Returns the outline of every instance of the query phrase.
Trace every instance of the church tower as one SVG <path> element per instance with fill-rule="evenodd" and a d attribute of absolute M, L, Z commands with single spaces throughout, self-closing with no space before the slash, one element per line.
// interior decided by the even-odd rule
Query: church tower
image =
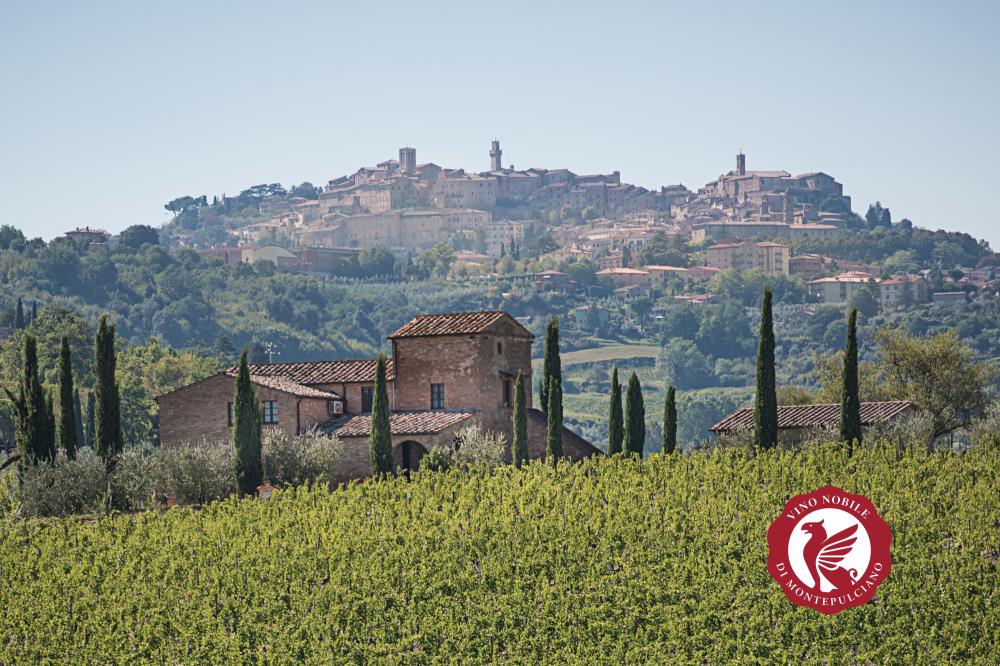
<path fill-rule="evenodd" d="M 738 176 L 743 176 L 746 174 L 745 163 L 745 156 L 741 150 L 737 153 L 736 160 L 737 166 L 736 171 Z"/>
<path fill-rule="evenodd" d="M 502 171 L 502 162 L 501 157 L 502 153 L 499 142 L 498 140 L 494 139 L 491 145 L 490 155 L 491 161 L 491 171 Z"/>

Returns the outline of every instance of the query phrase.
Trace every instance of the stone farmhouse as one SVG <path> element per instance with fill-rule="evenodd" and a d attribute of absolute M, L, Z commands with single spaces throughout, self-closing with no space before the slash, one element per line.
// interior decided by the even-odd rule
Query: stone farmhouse
<path fill-rule="evenodd" d="M 503 435 L 510 447 L 515 383 L 518 372 L 524 375 L 527 404 L 531 406 L 531 332 L 502 310 L 418 316 L 389 336 L 392 352 L 387 377 L 393 450 L 399 468 L 416 469 L 420 460 L 433 446 L 451 444 L 459 430 L 474 423 Z M 369 436 L 376 361 L 368 359 L 259 364 L 250 365 L 251 379 L 261 400 L 264 428 L 278 428 L 293 436 L 315 427 L 338 436 L 342 443 L 342 479 L 359 478 L 370 474 Z M 236 367 L 158 397 L 161 445 L 169 447 L 192 441 L 230 442 Z M 542 411 L 528 408 L 529 454 L 532 458 L 544 457 L 547 422 Z M 563 429 L 564 453 L 575 461 L 601 451 L 568 429 Z"/>

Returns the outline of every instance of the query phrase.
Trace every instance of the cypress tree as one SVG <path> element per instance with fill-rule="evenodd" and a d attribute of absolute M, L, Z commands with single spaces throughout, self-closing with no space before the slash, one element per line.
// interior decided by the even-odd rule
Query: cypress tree
<path fill-rule="evenodd" d="M 15 311 L 14 328 L 17 330 L 25 329 L 26 325 L 25 314 L 22 300 L 19 296 Z"/>
<path fill-rule="evenodd" d="M 78 448 L 85 445 L 86 440 L 85 439 L 83 419 L 80 396 L 78 388 L 74 388 L 74 396 L 73 400 L 74 408 L 74 420 L 76 435 L 76 439 Z"/>
<path fill-rule="evenodd" d="M 772 291 L 766 288 L 763 300 L 757 361 L 756 395 L 754 413 L 754 440 L 757 446 L 764 448 L 772 448 L 777 444 L 778 430 L 777 402 L 774 352 L 775 354 L 775 342 L 773 330 L 772 301 Z"/>
<path fill-rule="evenodd" d="M 29 323 L 36 322 L 38 314 L 37 301 L 32 301 L 32 307 L 31 314 Z"/>
<path fill-rule="evenodd" d="M 516 381 L 513 414 L 513 428 L 512 459 L 515 466 L 519 467 L 528 460 L 528 446 L 527 442 L 528 436 L 526 406 L 526 398 L 523 374 L 519 371 Z"/>
<path fill-rule="evenodd" d="M 549 391 L 552 378 L 556 378 L 561 387 L 561 363 L 559 351 L 559 322 L 557 317 L 552 317 L 547 324 L 543 363 L 543 371 L 540 392 L 541 411 L 547 412 L 549 401 Z"/>
<path fill-rule="evenodd" d="M 852 453 L 854 442 L 860 443 L 862 435 L 859 388 L 858 365 L 858 354 L 856 330 L 857 309 L 852 309 L 848 318 L 846 341 L 846 348 L 843 369 L 840 414 L 840 439 L 847 443 L 848 452 Z"/>
<path fill-rule="evenodd" d="M 258 487 L 263 481 L 262 456 L 262 417 L 260 404 L 250 378 L 247 356 L 249 351 L 245 347 L 241 353 L 233 400 L 233 427 L 234 465 L 238 488 L 241 495 L 253 495 Z"/>
<path fill-rule="evenodd" d="M 107 324 L 107 315 L 101 317 L 95 343 L 95 371 L 96 381 L 94 389 L 95 399 L 95 422 L 94 447 L 109 469 L 113 468 L 117 455 L 121 452 L 123 443 L 121 427 L 119 390 L 116 378 L 116 360 L 114 347 L 115 337 L 115 326 Z"/>
<path fill-rule="evenodd" d="M 624 433 L 623 415 L 621 386 L 618 377 L 618 368 L 614 367 L 612 372 L 611 383 L 611 389 L 609 413 L 609 432 L 608 453 L 611 455 L 622 452 Z"/>
<path fill-rule="evenodd" d="M 85 440 L 88 447 L 95 448 L 96 433 L 95 412 L 96 408 L 95 403 L 95 394 L 93 390 L 89 390 L 87 397 L 87 407 L 85 433 Z"/>
<path fill-rule="evenodd" d="M 643 453 L 645 440 L 645 414 L 644 403 L 639 380 L 634 370 L 629 379 L 625 401 L 624 448 L 626 452 L 638 454 L 641 458 Z"/>
<path fill-rule="evenodd" d="M 79 445 L 77 438 L 77 427 L 75 393 L 73 382 L 71 355 L 68 338 L 64 335 L 61 340 L 60 357 L 59 392 L 58 444 L 65 451 L 67 458 L 74 459 Z"/>
<path fill-rule="evenodd" d="M 551 376 L 549 383 L 548 398 L 546 452 L 547 457 L 555 464 L 564 454 L 562 438 L 562 401 L 561 386 L 558 378 Z"/>
<path fill-rule="evenodd" d="M 369 439 L 372 471 L 374 475 L 379 476 L 390 474 L 394 472 L 394 464 L 392 450 L 390 416 L 386 383 L 386 372 L 387 358 L 384 353 L 379 356 L 376 368 L 376 379 L 372 405 L 370 434 Z"/>
<path fill-rule="evenodd" d="M 14 408 L 15 431 L 15 441 L 21 457 L 22 464 L 33 465 L 48 457 L 48 447 L 46 441 L 47 421 L 45 397 L 38 375 L 37 344 L 33 334 L 26 334 L 23 339 L 21 376 L 17 397 L 7 389 L 3 389 Z"/>
<path fill-rule="evenodd" d="M 677 417 L 675 397 L 675 388 L 672 386 L 668 386 L 664 410 L 664 436 L 663 451 L 667 454 L 672 454 L 676 450 L 677 442 Z"/>
<path fill-rule="evenodd" d="M 52 394 L 46 390 L 44 422 L 44 430 L 43 445 L 44 449 L 43 456 L 45 460 L 50 462 L 55 460 L 57 452 L 57 423 Z"/>

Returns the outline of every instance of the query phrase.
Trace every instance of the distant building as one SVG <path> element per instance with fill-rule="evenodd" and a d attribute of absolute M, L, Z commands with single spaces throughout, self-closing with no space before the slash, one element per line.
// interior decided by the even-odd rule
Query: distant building
<path fill-rule="evenodd" d="M 565 273 L 552 270 L 536 273 L 533 279 L 533 284 L 540 289 L 567 292 L 575 290 L 578 284 Z"/>
<path fill-rule="evenodd" d="M 574 310 L 574 315 L 578 326 L 585 330 L 592 331 L 607 325 L 609 320 L 609 313 L 607 309 L 599 306 L 586 305 L 578 307 Z"/>
<path fill-rule="evenodd" d="M 652 286 L 660 289 L 664 288 L 667 282 L 673 279 L 677 279 L 686 284 L 694 279 L 690 274 L 688 268 L 670 266 L 656 265 L 648 265 L 643 267 L 649 274 Z"/>
<path fill-rule="evenodd" d="M 709 267 L 725 270 L 731 269 L 741 271 L 752 270 L 772 274 L 789 275 L 789 246 L 783 244 L 765 241 L 756 243 L 746 242 L 739 242 L 721 243 L 710 246 L 706 251 L 707 263 Z"/>
<path fill-rule="evenodd" d="M 827 257 L 815 254 L 801 254 L 789 258 L 788 266 L 790 275 L 801 275 L 806 278 L 811 279 L 820 277 L 826 273 L 828 266 L 832 266 L 832 260 Z"/>
<path fill-rule="evenodd" d="M 906 306 L 916 303 L 922 303 L 928 301 L 928 283 L 926 279 L 918 275 L 908 274 L 897 274 L 879 281 L 881 303 L 885 306 Z"/>
<path fill-rule="evenodd" d="M 612 268 L 603 270 L 597 272 L 597 276 L 609 277 L 617 288 L 630 287 L 636 287 L 647 292 L 651 285 L 650 272 L 645 270 L 630 268 Z"/>
<path fill-rule="evenodd" d="M 799 442 L 808 429 L 833 427 L 840 423 L 840 404 L 810 404 L 808 405 L 783 405 L 778 407 L 778 438 L 780 443 L 791 444 Z M 903 420 L 916 413 L 915 405 L 908 401 L 887 401 L 883 402 L 861 402 L 861 419 L 863 430 L 877 424 Z M 743 408 L 731 414 L 711 427 L 709 431 L 717 435 L 721 435 L 752 431 L 754 424 L 754 408 Z"/>
<path fill-rule="evenodd" d="M 110 241 L 111 237 L 110 233 L 102 229 L 91 228 L 88 226 L 65 232 L 65 236 L 77 242 L 84 243 L 88 245 L 105 245 Z"/>
<path fill-rule="evenodd" d="M 858 272 L 847 272 L 833 276 L 816 279 L 808 282 L 807 286 L 812 294 L 816 296 L 821 303 L 832 304 L 845 303 L 854 293 L 863 289 L 871 282 L 876 279 L 869 274 Z"/>
<path fill-rule="evenodd" d="M 932 297 L 932 301 L 936 303 L 965 303 L 968 299 L 968 294 L 964 291 L 945 291 L 943 292 L 935 292 Z"/>

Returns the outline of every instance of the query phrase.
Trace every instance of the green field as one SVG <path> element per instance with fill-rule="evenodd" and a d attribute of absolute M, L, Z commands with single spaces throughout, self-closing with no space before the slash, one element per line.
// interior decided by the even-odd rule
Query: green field
<path fill-rule="evenodd" d="M 598 458 L 580 464 L 417 475 L 414 481 L 362 482 L 342 491 L 298 489 L 279 493 L 268 501 L 226 501 L 204 507 L 91 519 L 5 522 L 0 533 L 0 664 L 87 663 L 281 664 L 292 663 L 581 663 L 585 664 L 740 663 L 774 664 L 995 663 L 1000 639 L 1000 530 L 1000 454 L 990 446 L 962 454 L 898 451 L 895 445 L 860 451 L 851 460 L 829 445 L 798 453 L 775 451 L 759 455 L 723 450 L 638 460 Z M 869 605 L 827 617 L 790 604 L 766 571 L 766 530 L 789 496 L 830 483 L 869 496 L 894 531 L 892 573 Z"/>
<path fill-rule="evenodd" d="M 580 364 L 614 360 L 627 360 L 639 358 L 656 358 L 660 351 L 660 346 L 651 344 L 614 344 L 605 346 L 560 353 L 562 367 Z M 533 372 L 539 372 L 542 367 L 542 359 L 534 359 L 533 364 Z"/>

